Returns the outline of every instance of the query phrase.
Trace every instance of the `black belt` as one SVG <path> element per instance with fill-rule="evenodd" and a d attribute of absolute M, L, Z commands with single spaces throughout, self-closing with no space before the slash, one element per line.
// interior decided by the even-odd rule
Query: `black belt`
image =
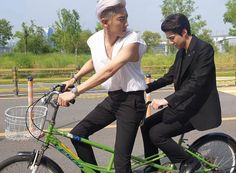
<path fill-rule="evenodd" d="M 110 96 L 117 95 L 143 95 L 144 94 L 144 90 L 132 91 L 125 92 L 122 90 L 117 90 L 115 91 L 108 91 L 108 95 Z"/>

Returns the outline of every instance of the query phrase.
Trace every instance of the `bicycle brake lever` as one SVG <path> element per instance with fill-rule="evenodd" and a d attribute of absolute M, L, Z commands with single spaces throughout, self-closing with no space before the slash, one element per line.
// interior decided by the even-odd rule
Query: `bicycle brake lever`
<path fill-rule="evenodd" d="M 69 101 L 72 105 L 73 104 L 75 103 L 75 99 L 71 99 L 73 100 Z"/>

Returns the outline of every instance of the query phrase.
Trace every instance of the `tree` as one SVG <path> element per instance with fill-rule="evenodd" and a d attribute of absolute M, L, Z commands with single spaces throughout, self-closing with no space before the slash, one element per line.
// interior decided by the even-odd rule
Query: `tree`
<path fill-rule="evenodd" d="M 226 23 L 230 23 L 232 24 L 232 28 L 229 29 L 229 34 L 233 36 L 236 36 L 236 0 L 229 0 L 226 4 L 227 11 L 228 12 L 224 13 L 224 22 Z"/>
<path fill-rule="evenodd" d="M 17 43 L 17 47 L 16 49 L 22 52 L 23 52 L 27 53 L 28 51 L 36 54 L 43 53 L 47 53 L 49 50 L 49 46 L 46 39 L 44 35 L 44 31 L 42 27 L 35 25 L 33 21 L 31 21 L 31 25 L 29 26 L 25 25 L 27 24 L 23 22 L 22 25 L 22 31 L 20 31 L 16 32 L 15 36 L 20 39 Z"/>
<path fill-rule="evenodd" d="M 9 40 L 13 37 L 12 30 L 12 25 L 11 27 L 10 22 L 5 19 L 0 19 L 0 46 L 4 46 L 6 45 L 8 40 Z"/>
<path fill-rule="evenodd" d="M 159 45 L 161 37 L 159 33 L 149 31 L 145 31 L 142 36 L 142 37 L 146 43 L 147 45 L 147 51 L 149 51 L 154 50 L 152 49 Z"/>
<path fill-rule="evenodd" d="M 23 22 L 22 25 L 23 32 L 24 44 L 25 50 L 24 48 L 25 51 L 25 55 L 27 52 L 28 48 L 28 44 L 29 30 L 28 26 Z"/>
<path fill-rule="evenodd" d="M 87 42 L 88 38 L 92 35 L 91 31 L 87 30 L 83 31 L 82 31 L 80 35 L 80 37 L 79 48 L 82 53 L 90 53 L 90 49 L 87 44 Z"/>
<path fill-rule="evenodd" d="M 96 32 L 103 29 L 103 28 L 100 22 L 97 22 L 96 29 L 95 28 Z"/>
<path fill-rule="evenodd" d="M 181 13 L 185 15 L 189 19 L 191 27 L 192 34 L 193 34 L 199 37 L 199 38 L 203 40 L 208 41 L 214 45 L 214 43 L 211 37 L 211 30 L 203 28 L 206 26 L 206 21 L 202 19 L 201 15 L 192 16 L 192 15 L 196 8 L 194 5 L 195 5 L 195 2 L 192 0 L 163 0 L 163 4 L 161 5 L 162 13 L 163 17 L 165 18 L 169 15 L 175 13 Z"/>
<path fill-rule="evenodd" d="M 80 39 L 81 27 L 79 21 L 80 18 L 78 12 L 74 10 L 72 10 L 72 13 L 70 10 L 62 9 L 58 14 L 59 21 L 56 21 L 55 24 L 54 29 L 55 27 L 55 32 L 53 35 L 53 39 L 57 46 L 61 51 L 68 52 L 72 52 L 76 54 L 77 56 L 78 52 L 78 48 L 80 43 Z"/>

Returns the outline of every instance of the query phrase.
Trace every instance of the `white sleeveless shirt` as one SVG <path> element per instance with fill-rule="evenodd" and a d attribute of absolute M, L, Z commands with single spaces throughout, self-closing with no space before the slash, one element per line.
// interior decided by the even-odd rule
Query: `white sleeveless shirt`
<path fill-rule="evenodd" d="M 141 58 L 145 52 L 146 50 L 146 46 L 145 42 L 141 39 L 140 35 L 135 32 L 131 31 L 128 31 L 125 37 L 118 39 L 114 45 L 111 59 L 116 58 L 116 56 L 122 48 L 129 44 L 134 43 L 139 43 L 139 60 L 136 62 L 129 62 L 127 63 L 123 66 L 111 77 L 103 83 L 101 84 L 106 90 L 111 91 L 122 90 L 125 92 L 133 91 L 144 90 L 146 89 L 146 85 L 143 72 L 142 73 L 141 66 Z M 106 53 L 104 39 L 104 30 L 102 30 L 97 32 L 90 37 L 87 42 L 89 47 L 90 47 L 93 63 L 96 72 L 97 72 L 103 68 L 112 61 L 108 58 Z"/>

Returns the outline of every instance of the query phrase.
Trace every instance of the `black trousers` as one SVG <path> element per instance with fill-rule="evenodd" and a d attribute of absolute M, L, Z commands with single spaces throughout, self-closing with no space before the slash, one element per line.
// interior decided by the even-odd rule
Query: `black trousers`
<path fill-rule="evenodd" d="M 116 130 L 115 148 L 114 163 L 116 173 L 132 173 L 131 168 L 130 159 L 134 143 L 138 128 L 142 119 L 144 118 L 146 111 L 144 96 L 144 91 L 126 92 L 121 91 L 123 90 L 117 90 L 119 91 L 108 92 L 108 97 L 106 97 L 104 101 L 97 105 L 94 110 L 89 113 L 85 118 L 72 129 L 71 133 L 82 137 L 87 138 L 94 133 L 110 124 L 111 123 L 116 120 L 117 125 Z M 78 155 L 81 159 L 85 161 L 93 164 L 97 164 L 93 151 L 91 146 L 73 141 L 72 142 Z"/>
<path fill-rule="evenodd" d="M 158 148 L 162 150 L 165 153 L 172 163 L 180 163 L 180 162 L 191 158 L 183 149 L 179 144 L 175 142 L 172 138 L 181 134 L 185 133 L 195 129 L 194 128 L 187 118 L 187 115 L 183 112 L 176 111 L 168 107 L 152 115 L 145 120 L 143 125 L 141 126 L 142 138 L 143 136 L 144 149 L 145 157 L 148 157 L 158 153 Z M 183 118 L 180 120 L 176 120 L 181 117 Z"/>

